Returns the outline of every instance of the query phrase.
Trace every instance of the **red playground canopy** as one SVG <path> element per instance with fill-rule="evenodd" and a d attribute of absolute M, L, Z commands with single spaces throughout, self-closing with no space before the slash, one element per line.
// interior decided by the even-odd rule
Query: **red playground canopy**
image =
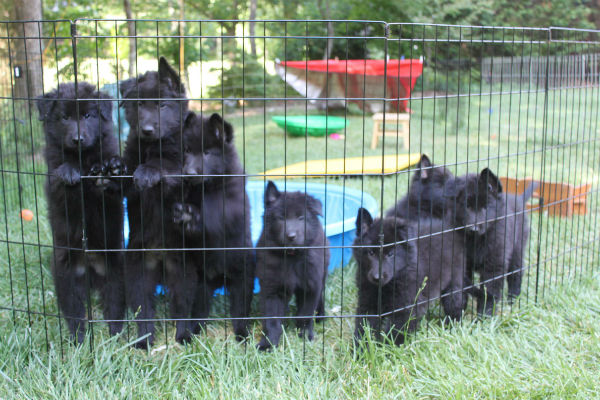
<path fill-rule="evenodd" d="M 363 100 L 367 98 L 384 98 L 384 84 L 387 85 L 385 95 L 387 99 L 392 99 L 391 103 L 394 110 L 402 112 L 407 111 L 407 101 L 418 77 L 422 74 L 423 68 L 422 61 L 415 59 L 397 60 L 381 60 L 326 60 L 288 61 L 276 62 L 276 70 L 280 77 L 285 80 L 303 96 L 316 99 L 334 98 L 336 100 L 328 100 L 326 105 L 333 107 L 346 105 L 347 101 L 351 101 L 373 112 L 382 112 L 383 104 L 382 100 Z M 325 101 L 319 101 L 320 105 L 325 106 Z M 342 100 L 348 97 L 352 100 Z"/>

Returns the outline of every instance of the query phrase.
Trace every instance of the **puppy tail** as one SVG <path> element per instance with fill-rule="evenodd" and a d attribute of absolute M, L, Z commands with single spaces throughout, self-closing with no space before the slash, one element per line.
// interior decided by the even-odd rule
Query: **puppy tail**
<path fill-rule="evenodd" d="M 539 182 L 535 181 L 533 181 L 527 188 L 523 193 L 521 196 L 522 203 L 524 204 L 530 199 L 533 194 L 533 193 L 539 186 Z"/>

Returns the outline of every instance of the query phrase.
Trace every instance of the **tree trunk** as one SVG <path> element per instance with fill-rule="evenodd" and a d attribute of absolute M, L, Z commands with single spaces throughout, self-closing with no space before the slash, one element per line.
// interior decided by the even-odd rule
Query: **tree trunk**
<path fill-rule="evenodd" d="M 255 23 L 256 22 L 252 21 L 256 19 L 257 4 L 257 0 L 250 0 L 250 18 L 251 22 L 249 23 L 250 37 L 251 54 L 255 57 L 256 57 L 256 42 L 254 37 L 255 35 Z"/>
<path fill-rule="evenodd" d="M 334 34 L 333 29 L 333 24 L 331 21 L 331 15 L 330 4 L 329 0 L 325 0 L 325 10 L 323 7 L 322 0 L 318 0 L 317 4 L 321 15 L 324 20 L 327 20 L 327 35 L 329 38 L 327 39 L 325 52 L 322 60 L 327 60 L 330 58 L 333 46 L 333 38 L 332 38 Z"/>
<path fill-rule="evenodd" d="M 135 22 L 131 20 L 133 19 L 133 15 L 131 7 L 131 4 L 129 0 L 123 0 L 124 8 L 126 16 L 128 20 L 127 25 L 128 36 L 130 36 L 129 40 L 128 71 L 128 77 L 130 78 L 135 76 L 136 56 L 136 40 L 134 36 L 136 35 Z"/>
<path fill-rule="evenodd" d="M 42 24 L 35 22 L 14 23 L 12 35 L 19 38 L 13 40 L 10 54 L 11 58 L 14 88 L 14 96 L 18 98 L 30 99 L 30 101 L 18 101 L 19 105 L 15 108 L 19 114 L 19 118 L 28 118 L 30 105 L 35 97 L 41 95 L 43 91 L 42 70 L 42 53 L 44 44 L 40 37 L 42 33 Z M 42 7 L 41 0 L 16 0 L 14 6 L 15 19 L 22 21 L 38 21 L 42 19 Z"/>

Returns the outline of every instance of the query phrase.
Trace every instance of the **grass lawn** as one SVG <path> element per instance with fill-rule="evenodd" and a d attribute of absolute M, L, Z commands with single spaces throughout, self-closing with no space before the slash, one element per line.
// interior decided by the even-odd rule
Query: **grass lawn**
<path fill-rule="evenodd" d="M 527 268 L 522 295 L 514 306 L 502 303 L 497 317 L 479 323 L 470 304 L 464 322 L 450 330 L 441 328 L 438 306 L 432 308 L 418 335 L 404 347 L 381 346 L 354 357 L 351 338 L 354 320 L 342 316 L 352 314 L 355 307 L 354 262 L 330 275 L 326 291 L 326 313 L 335 317 L 318 326 L 314 343 L 299 340 L 291 329 L 282 349 L 269 354 L 256 354 L 253 340 L 244 346 L 234 343 L 228 322 L 211 323 L 207 333 L 185 349 L 175 344 L 172 323 L 158 323 L 157 352 L 148 354 L 130 349 L 126 344 L 135 337 L 135 326 L 128 326 L 120 338 L 107 339 L 105 324 L 94 324 L 93 354 L 88 344 L 78 349 L 68 343 L 65 324 L 59 319 L 50 270 L 52 240 L 47 220 L 43 188 L 45 168 L 41 155 L 41 133 L 26 124 L 1 128 L 0 259 L 0 398 L 128 398 L 195 397 L 256 398 L 260 392 L 274 398 L 461 397 L 509 398 L 598 397 L 600 330 L 599 248 L 598 199 L 598 113 L 600 104 L 597 88 L 550 90 L 546 107 L 543 92 L 417 100 L 412 101 L 410 152 L 427 153 L 436 164 L 447 164 L 454 173 L 476 172 L 488 166 L 500 176 L 533 177 L 551 181 L 594 184 L 588 198 L 588 214 L 569 219 L 531 214 L 531 238 L 525 260 Z M 355 111 L 346 115 L 349 121 L 344 140 L 287 137 L 269 118 L 273 115 L 305 113 L 303 104 L 291 105 L 285 109 L 268 104 L 266 108 L 224 113 L 236 128 L 236 144 L 249 174 L 308 159 L 402 153 L 402 144 L 391 139 L 374 151 L 369 148 L 372 128 L 370 116 Z M 328 178 L 315 180 L 364 190 L 379 202 L 380 209 L 387 209 L 406 192 L 410 171 L 387 177 Z M 226 299 L 219 297 L 212 315 L 226 317 Z M 19 219 L 19 209 L 30 208 L 35 215 L 31 223 Z M 159 300 L 159 316 L 166 316 L 167 302 Z M 93 309 L 94 318 L 102 318 L 97 304 Z M 256 339 L 260 328 L 255 324 Z"/>

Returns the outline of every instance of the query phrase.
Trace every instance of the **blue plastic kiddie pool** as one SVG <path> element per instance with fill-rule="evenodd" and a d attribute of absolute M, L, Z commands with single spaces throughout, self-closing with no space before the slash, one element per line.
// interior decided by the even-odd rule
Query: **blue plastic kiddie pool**
<path fill-rule="evenodd" d="M 330 243 L 330 262 L 328 268 L 330 272 L 341 266 L 347 265 L 353 255 L 351 247 L 356 235 L 355 221 L 359 207 L 366 208 L 373 216 L 378 214 L 378 206 L 376 200 L 369 194 L 359 190 L 332 184 L 312 183 L 307 183 L 300 181 L 274 181 L 279 191 L 297 191 L 306 192 L 321 201 L 323 208 L 323 215 L 320 219 Z M 265 181 L 248 181 L 246 187 L 251 209 L 251 232 L 252 242 L 255 247 L 263 227 L 264 199 Z M 125 216 L 125 245 L 127 245 L 129 232 L 127 215 L 126 211 Z M 159 284 L 157 288 L 157 294 L 164 294 L 165 288 Z M 255 284 L 255 294 L 259 291 L 258 280 Z M 214 294 L 224 294 L 223 289 L 218 289 Z"/>

